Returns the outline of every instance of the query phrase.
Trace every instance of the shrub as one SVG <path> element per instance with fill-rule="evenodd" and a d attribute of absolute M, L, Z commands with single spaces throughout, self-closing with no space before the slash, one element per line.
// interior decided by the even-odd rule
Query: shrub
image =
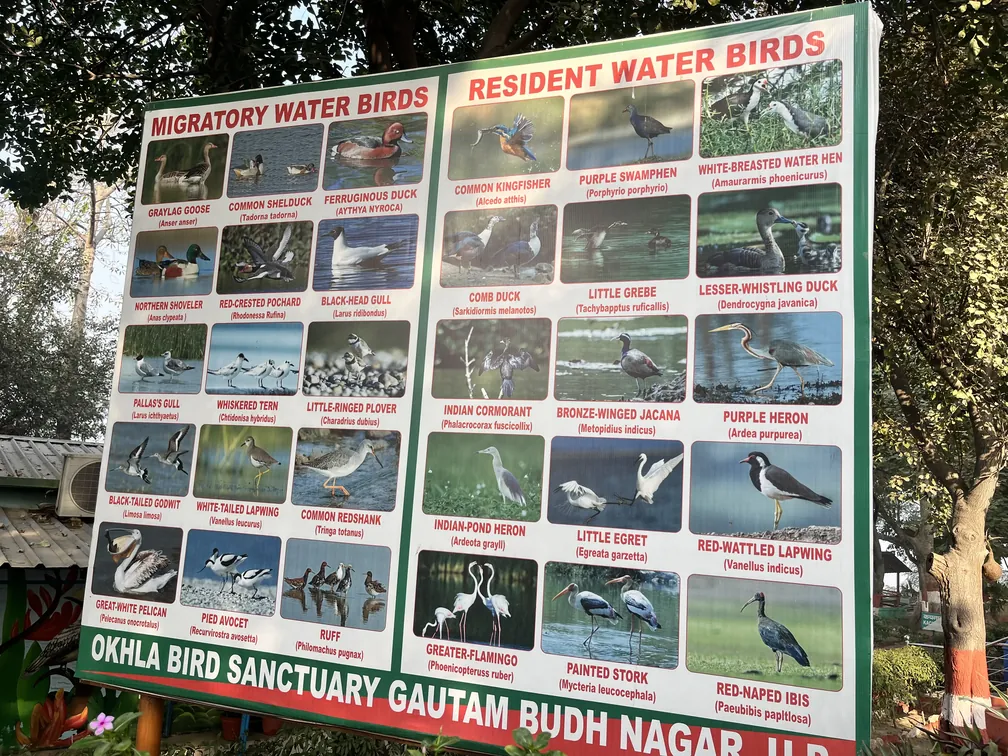
<path fill-rule="evenodd" d="M 875 650 L 873 656 L 873 694 L 876 716 L 883 716 L 890 713 L 894 705 L 914 703 L 918 696 L 934 692 L 942 682 L 942 674 L 934 659 L 923 649 L 913 646 L 904 646 L 895 648 Z"/>

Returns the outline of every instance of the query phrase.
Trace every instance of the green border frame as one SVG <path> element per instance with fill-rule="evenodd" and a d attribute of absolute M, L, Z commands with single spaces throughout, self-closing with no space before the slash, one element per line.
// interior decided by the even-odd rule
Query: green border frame
<path fill-rule="evenodd" d="M 868 744 L 871 724 L 872 613 L 871 608 L 871 375 L 870 352 L 871 328 L 871 278 L 869 155 L 872 139 L 869 133 L 869 56 L 871 52 L 870 5 L 864 2 L 727 24 L 501 58 L 444 65 L 435 67 L 149 103 L 145 112 L 299 94 L 434 78 L 439 81 L 434 132 L 417 346 L 418 354 L 407 460 L 417 456 L 425 360 L 418 355 L 426 352 L 434 241 L 448 76 L 462 72 L 570 59 L 577 57 L 643 49 L 775 29 L 783 26 L 851 17 L 854 22 L 853 192 L 854 214 L 854 498 L 854 667 L 856 748 Z M 407 472 L 400 545 L 399 575 L 408 575 L 416 470 L 414 464 Z M 331 724 L 398 738 L 415 739 L 416 732 L 326 718 L 301 718 L 305 721 Z M 698 717 L 682 717 L 612 704 L 603 708 L 624 713 L 716 727 L 725 723 Z M 433 682 L 436 678 L 400 674 L 404 634 L 393 635 L 392 671 L 377 673 L 408 682 Z M 573 699 L 458 682 L 457 686 L 483 693 L 498 693 L 503 690 L 550 703 L 564 703 Z M 104 685 L 119 686 L 113 677 L 106 680 L 100 665 L 89 666 L 88 654 L 81 654 L 78 670 L 82 677 Z M 179 698 L 178 690 L 164 684 L 139 685 L 124 679 L 121 688 Z M 734 729 L 809 737 L 801 732 L 745 725 Z M 181 698 L 230 707 L 235 701 L 208 694 L 199 699 Z M 398 592 L 394 617 L 405 616 L 406 591 Z M 463 742 L 469 750 L 486 751 L 487 744 Z M 271 708 L 245 704 L 247 709 L 275 713 Z M 96 628 L 84 627 L 82 641 L 93 636 Z M 197 641 L 178 638 L 178 643 L 207 647 Z M 123 637 L 130 633 L 114 629 Z M 291 711 L 280 712 L 290 718 Z"/>

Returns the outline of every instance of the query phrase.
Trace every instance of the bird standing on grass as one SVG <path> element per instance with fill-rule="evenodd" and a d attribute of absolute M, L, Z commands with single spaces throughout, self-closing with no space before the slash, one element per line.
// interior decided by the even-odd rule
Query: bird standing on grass
<path fill-rule="evenodd" d="M 255 483 L 257 494 L 259 489 L 260 480 L 263 475 L 269 472 L 272 466 L 281 464 L 262 448 L 256 446 L 253 436 L 249 436 L 245 440 L 242 445 L 245 449 L 250 463 L 257 472 Z"/>
<path fill-rule="evenodd" d="M 267 578 L 273 571 L 268 568 L 261 568 L 249 570 L 239 573 L 235 577 L 235 584 L 239 587 L 252 590 L 253 594 L 251 598 L 257 599 L 258 584 Z"/>
<path fill-rule="evenodd" d="M 776 100 L 769 103 L 767 110 L 781 118 L 786 128 L 794 133 L 804 136 L 810 140 L 823 136 L 829 136 L 831 132 L 831 127 L 824 117 L 808 112 L 793 104 L 784 100 Z"/>
<path fill-rule="evenodd" d="M 784 655 L 792 657 L 801 667 L 810 667 L 810 662 L 808 656 L 789 629 L 782 624 L 767 617 L 765 613 L 765 596 L 763 592 L 758 592 L 742 607 L 741 611 L 754 602 L 758 604 L 757 614 L 758 618 L 758 631 L 764 644 L 774 652 L 776 660 L 776 672 L 781 673 Z"/>
<path fill-rule="evenodd" d="M 774 501 L 775 506 L 774 529 L 775 531 L 782 514 L 781 500 L 800 499 L 826 507 L 832 507 L 832 500 L 817 493 L 797 480 L 787 471 L 771 464 L 767 456 L 761 452 L 752 452 L 739 463 L 750 465 L 750 479 L 753 485 L 761 494 Z"/>
<path fill-rule="evenodd" d="M 497 481 L 499 491 L 502 497 L 502 502 L 505 506 L 508 501 L 518 504 L 523 507 L 527 506 L 526 497 L 516 477 L 503 466 L 500 454 L 496 447 L 492 446 L 476 452 L 480 454 L 485 454 L 492 457 L 493 470 Z"/>

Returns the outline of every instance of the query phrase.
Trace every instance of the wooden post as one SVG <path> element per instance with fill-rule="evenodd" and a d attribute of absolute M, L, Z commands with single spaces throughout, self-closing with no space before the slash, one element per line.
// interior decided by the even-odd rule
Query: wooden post
<path fill-rule="evenodd" d="M 164 716 L 164 700 L 145 694 L 140 694 L 139 707 L 140 716 L 137 723 L 136 749 L 140 751 L 147 752 L 151 756 L 159 756 Z"/>

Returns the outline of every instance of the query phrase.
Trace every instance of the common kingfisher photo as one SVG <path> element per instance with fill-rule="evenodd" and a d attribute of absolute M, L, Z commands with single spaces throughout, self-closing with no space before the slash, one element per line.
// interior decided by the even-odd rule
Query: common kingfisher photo
<path fill-rule="evenodd" d="M 534 135 L 534 123 L 519 112 L 515 117 L 513 125 L 510 129 L 501 123 L 485 129 L 478 129 L 478 136 L 476 142 L 471 146 L 473 150 L 482 140 L 485 134 L 492 133 L 499 136 L 501 149 L 504 153 L 518 158 L 523 161 L 536 161 L 536 157 L 527 145 Z"/>

